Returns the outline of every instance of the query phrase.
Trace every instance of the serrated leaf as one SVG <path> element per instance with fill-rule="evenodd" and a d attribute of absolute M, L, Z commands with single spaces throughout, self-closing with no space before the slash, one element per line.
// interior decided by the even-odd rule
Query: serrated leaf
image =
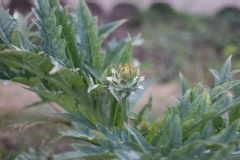
<path fill-rule="evenodd" d="M 184 95 L 186 91 L 190 88 L 186 80 L 182 74 L 183 73 L 179 73 L 180 79 L 181 88 L 182 92 L 182 97 Z"/>
<path fill-rule="evenodd" d="M 40 35 L 43 37 L 43 42 L 41 46 L 42 50 L 48 55 L 51 56 L 56 59 L 62 61 L 62 65 L 71 68 L 73 67 L 73 65 L 67 57 L 65 53 L 65 42 L 61 37 L 62 28 L 61 26 L 57 26 L 55 17 L 54 12 L 56 9 L 56 7 L 50 8 L 49 1 L 47 0 L 41 1 L 43 0 L 35 0 L 37 9 L 33 9 L 35 16 L 39 19 L 34 21 L 37 26 L 38 26 Z"/>
<path fill-rule="evenodd" d="M 102 77 L 101 79 L 102 74 L 101 70 L 100 70 L 94 66 L 90 63 L 86 61 L 85 60 L 84 66 L 87 70 L 88 71 L 92 74 L 90 75 L 94 75 L 92 76 L 98 80 L 98 81 L 102 82 Z"/>
<path fill-rule="evenodd" d="M 194 132 L 194 133 L 190 135 L 186 141 L 185 140 L 184 145 L 187 145 L 192 144 L 201 139 L 201 134 L 200 136 L 199 132 Z"/>
<path fill-rule="evenodd" d="M 9 50 L 1 52 L 0 57 L 0 61 L 1 61 L 8 64 L 9 65 L 14 65 L 22 68 L 29 71 L 38 76 L 39 76 L 48 81 L 55 86 L 62 89 L 65 92 L 74 98 L 78 102 L 85 107 L 80 107 L 79 110 L 86 116 L 90 114 L 93 115 L 91 120 L 93 122 L 101 122 L 102 124 L 106 124 L 102 118 L 98 113 L 94 111 L 94 109 L 91 105 L 88 98 L 87 87 L 85 83 L 83 81 L 83 77 L 79 76 L 79 73 L 73 70 L 62 67 L 59 70 L 59 71 L 52 75 L 49 75 L 49 72 L 53 69 L 53 65 L 50 59 L 45 56 L 37 55 L 34 54 L 30 52 L 19 51 L 13 50 Z"/>
<path fill-rule="evenodd" d="M 67 111 L 72 114 L 76 115 L 77 107 L 78 107 L 75 100 L 68 94 L 67 93 L 63 93 L 63 91 L 59 93 L 60 92 L 55 93 L 57 92 L 54 93 L 42 88 L 36 87 L 32 87 L 28 88 L 25 89 L 27 89 L 38 94 L 39 95 L 47 99 L 47 101 L 45 102 L 44 103 L 52 101 L 56 102 L 58 104 L 62 107 Z M 33 105 L 35 105 L 34 103 Z"/>
<path fill-rule="evenodd" d="M 157 123 L 155 123 L 148 132 L 147 138 L 149 143 L 151 143 L 154 137 L 155 136 L 156 136 L 159 130 L 159 127 Z"/>
<path fill-rule="evenodd" d="M 206 112 L 204 116 L 200 121 L 196 122 L 195 123 L 194 119 L 191 119 L 182 124 L 182 126 L 183 138 L 188 136 L 189 134 L 193 133 L 196 129 L 204 124 L 205 124 L 214 117 L 217 113 L 218 112 L 208 112 L 207 114 Z"/>
<path fill-rule="evenodd" d="M 170 142 L 174 148 L 179 148 L 182 144 L 182 131 L 180 119 L 178 115 L 175 115 L 174 118 L 171 128 L 170 133 L 171 137 L 170 135 Z"/>
<path fill-rule="evenodd" d="M 224 64 L 224 65 L 221 72 L 222 75 L 228 75 L 226 74 L 230 73 L 231 69 L 231 60 L 232 56 L 229 56 Z"/>
<path fill-rule="evenodd" d="M 124 47 L 127 43 L 127 42 L 123 40 L 123 41 L 118 44 L 116 41 L 117 40 L 112 39 L 114 40 L 111 41 L 107 44 L 105 56 L 104 61 L 104 66 L 105 70 L 108 66 L 113 65 L 115 65 L 119 63 L 119 60 L 123 51 Z"/>
<path fill-rule="evenodd" d="M 85 133 L 81 131 L 72 130 L 68 130 L 64 132 L 60 132 L 59 134 L 59 138 L 64 137 L 69 137 L 77 139 L 82 139 L 86 138 L 90 140 L 94 139 L 95 138 L 94 134 L 88 134 L 88 135 Z"/>
<path fill-rule="evenodd" d="M 12 34 L 13 30 L 17 29 L 19 26 L 19 25 L 16 19 L 12 19 L 9 15 L 8 10 L 5 11 L 1 6 L 0 9 L 0 37 L 2 41 L 6 44 L 10 46 L 12 41 Z"/>
<path fill-rule="evenodd" d="M 119 65 L 120 63 L 123 64 L 131 64 L 132 62 L 132 48 L 133 46 L 131 40 L 129 40 L 129 41 L 124 48 L 124 49 L 119 60 Z"/>
<path fill-rule="evenodd" d="M 207 141 L 207 142 L 212 143 L 217 143 L 226 144 L 233 143 L 238 144 L 240 141 L 240 136 L 237 131 L 239 127 L 239 122 L 235 121 L 236 122 L 231 123 L 227 128 L 223 130 L 218 134 L 214 136 L 208 138 Z"/>
<path fill-rule="evenodd" d="M 101 146 L 106 150 L 110 152 L 110 153 L 114 153 L 114 151 L 120 149 L 118 150 L 123 150 L 127 149 L 124 145 L 120 144 L 122 143 L 118 141 L 112 141 L 106 137 L 101 133 L 97 131 L 93 131 L 96 136 L 96 138 Z"/>
<path fill-rule="evenodd" d="M 99 159 L 103 158 L 107 160 L 110 159 L 116 158 L 116 156 L 114 155 L 112 155 L 106 152 L 100 153 L 94 153 L 90 154 L 89 152 L 89 154 L 84 152 L 78 151 L 72 151 L 70 152 L 59 154 L 55 156 L 54 155 L 54 159 L 61 160 L 78 159 L 80 158 L 89 159 Z"/>
<path fill-rule="evenodd" d="M 104 56 L 100 51 L 100 44 L 98 38 L 97 19 L 96 17 L 92 17 L 92 16 L 84 1 L 85 0 L 78 0 L 77 7 L 76 5 L 77 25 L 76 27 L 78 36 L 80 42 L 78 45 L 78 49 L 81 53 L 84 49 L 86 52 L 86 58 L 85 60 L 92 64 L 97 68 L 102 71 L 103 69 L 103 61 Z"/>
<path fill-rule="evenodd" d="M 139 159 L 140 160 L 160 160 L 162 157 L 159 153 L 154 155 L 152 155 L 149 153 L 144 153 L 144 155 L 143 153 Z"/>
<path fill-rule="evenodd" d="M 209 111 L 217 111 L 224 110 L 224 108 L 226 108 L 230 105 L 232 104 L 232 96 L 231 94 L 227 94 L 227 95 L 226 97 L 215 102 L 209 107 L 206 109 Z"/>
<path fill-rule="evenodd" d="M 229 119 L 230 123 L 234 122 L 235 120 L 239 120 L 240 116 L 240 104 L 239 106 L 229 111 Z"/>
<path fill-rule="evenodd" d="M 39 51 L 37 47 L 30 42 L 25 36 L 22 30 L 22 29 L 16 19 L 11 18 L 8 12 L 8 10 L 5 11 L 1 6 L 0 9 L 0 38 L 6 45 L 11 46 L 13 43 L 13 45 L 17 43 L 20 44 L 18 47 L 29 51 L 37 53 Z M 12 39 L 13 37 L 14 34 L 17 39 Z M 15 34 L 14 32 L 15 30 Z"/>
<path fill-rule="evenodd" d="M 232 81 L 232 76 L 240 71 L 236 70 L 231 71 L 231 60 L 232 56 L 229 56 L 224 65 L 221 71 L 221 73 L 217 72 L 219 71 L 214 70 L 210 70 L 213 74 L 215 77 L 215 86 L 218 86 L 230 81 Z"/>
<path fill-rule="evenodd" d="M 189 115 L 189 114 L 191 111 L 190 106 L 191 108 L 191 94 L 190 96 L 191 91 L 190 89 L 186 91 L 185 92 L 181 101 L 178 107 L 178 109 L 180 113 L 180 118 L 182 122 L 185 122 Z"/>
<path fill-rule="evenodd" d="M 126 124 L 124 125 L 129 132 L 135 139 L 140 146 L 144 152 L 149 152 L 153 154 L 154 154 L 154 148 L 148 143 L 144 137 L 142 137 L 142 136 L 137 130 L 133 128 L 129 125 Z"/>
<path fill-rule="evenodd" d="M 190 159 L 188 160 L 193 159 L 202 159 L 201 157 L 203 156 L 204 152 L 206 149 L 206 145 L 204 144 L 189 144 L 191 145 L 184 146 L 178 149 L 173 149 L 169 155 L 168 158 L 172 160 L 176 159 L 181 160 Z"/>
<path fill-rule="evenodd" d="M 235 80 L 237 81 L 233 81 L 227 82 L 214 88 L 211 90 L 209 92 L 211 99 L 212 100 L 221 94 L 224 93 L 233 87 L 240 84 L 240 80 Z"/>
<path fill-rule="evenodd" d="M 220 81 L 221 79 L 221 74 L 217 71 L 213 69 L 210 69 L 211 72 L 214 76 L 216 80 L 214 81 Z"/>
<path fill-rule="evenodd" d="M 84 116 L 81 112 L 76 112 L 78 113 L 78 117 L 75 116 L 68 113 L 54 113 L 57 115 L 67 118 L 73 122 L 79 123 L 85 126 L 90 129 L 95 130 L 97 130 L 97 127 Z"/>
<path fill-rule="evenodd" d="M 214 155 L 209 158 L 210 160 L 210 158 L 213 159 L 221 159 L 225 160 L 223 159 L 232 160 L 238 160 L 240 157 L 239 155 L 233 156 L 231 153 L 233 148 L 228 146 L 228 147 L 221 149 L 217 151 L 216 150 L 216 154 L 215 152 Z"/>
<path fill-rule="evenodd" d="M 131 158 L 131 160 L 135 159 L 139 159 L 141 154 L 140 152 L 132 151 L 133 150 L 127 151 L 122 151 L 120 150 L 116 152 L 117 157 L 118 155 L 118 160 L 130 160 Z"/>
<path fill-rule="evenodd" d="M 199 121 L 203 117 L 206 112 L 208 107 L 209 107 L 210 103 L 210 95 L 208 91 L 206 90 L 208 89 L 204 89 L 202 94 L 200 98 L 196 100 L 192 103 L 191 108 L 189 115 L 190 116 L 186 119 L 192 119 L 192 118 L 196 120 L 197 121 Z"/>
<path fill-rule="evenodd" d="M 203 87 L 202 83 L 198 83 L 191 91 L 190 94 L 191 98 L 191 102 L 193 102 L 198 96 L 202 94 L 203 88 Z"/>
<path fill-rule="evenodd" d="M 110 100 L 111 102 L 110 108 L 111 106 L 110 113 L 109 124 L 111 127 L 115 127 L 115 126 L 119 128 L 123 128 L 122 119 L 122 108 L 120 104 L 118 103 L 116 99 L 112 97 Z"/>
<path fill-rule="evenodd" d="M 143 108 L 142 108 L 138 114 L 138 116 L 136 120 L 135 119 L 134 124 L 135 126 L 139 125 L 142 121 L 144 112 L 148 109 L 149 111 L 151 109 L 152 105 L 152 97 L 150 97 L 147 104 L 145 104 Z"/>
<path fill-rule="evenodd" d="M 76 38 L 75 37 L 76 33 L 75 32 L 76 28 L 75 19 L 70 20 L 69 18 L 68 11 L 68 6 L 65 6 L 63 9 L 61 8 L 59 0 L 50 0 L 49 2 L 51 7 L 53 8 L 54 6 L 57 7 L 55 13 L 56 19 L 58 24 L 62 26 L 62 35 L 65 40 L 66 52 L 68 56 L 73 64 L 74 68 L 82 68 L 83 64 L 81 64 L 81 62 L 79 54 L 80 52 L 78 51 Z"/>
<path fill-rule="evenodd" d="M 160 144 L 159 141 L 163 135 L 165 131 L 165 130 L 169 129 L 173 120 L 174 115 L 171 110 L 170 108 L 169 108 L 166 116 L 162 122 L 161 123 L 159 129 L 160 129 L 157 135 L 155 135 L 152 141 L 152 145 L 155 146 L 158 144 Z"/>
<path fill-rule="evenodd" d="M 213 111 L 215 112 L 209 112 L 205 113 L 204 117 L 199 121 L 194 123 L 194 121 L 190 123 L 186 124 L 184 124 L 182 125 L 183 131 L 183 138 L 187 137 L 188 135 L 192 133 L 197 129 L 211 120 L 217 117 L 227 111 L 235 108 L 239 106 L 240 104 L 240 98 L 236 99 L 235 99 L 232 104 L 227 107 L 223 109 L 218 111 L 219 112 Z"/>
<path fill-rule="evenodd" d="M 99 37 L 101 37 L 105 35 L 105 37 L 106 37 L 117 28 L 128 20 L 124 19 L 121 19 L 123 20 L 119 20 L 112 22 L 111 22 L 107 24 L 102 26 L 98 29 L 98 33 Z"/>
<path fill-rule="evenodd" d="M 99 132 L 110 140 L 113 141 L 117 141 L 118 139 L 112 132 L 107 130 L 105 127 L 100 124 L 97 124 L 97 128 Z"/>
<path fill-rule="evenodd" d="M 201 132 L 204 139 L 209 138 L 212 134 L 212 121 L 209 121 L 204 127 L 202 130 L 202 132 Z"/>

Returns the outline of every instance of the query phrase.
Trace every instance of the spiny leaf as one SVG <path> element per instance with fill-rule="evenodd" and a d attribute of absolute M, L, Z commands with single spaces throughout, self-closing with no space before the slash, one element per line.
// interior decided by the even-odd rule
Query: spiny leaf
<path fill-rule="evenodd" d="M 84 116 L 81 112 L 76 112 L 78 113 L 78 117 L 72 115 L 67 113 L 54 113 L 57 115 L 67 118 L 73 122 L 79 123 L 85 126 L 90 129 L 95 130 L 97 130 L 97 127 Z"/>
<path fill-rule="evenodd" d="M 119 61 L 119 65 L 120 63 L 124 64 L 128 63 L 126 64 L 131 64 L 132 62 L 132 48 L 133 46 L 131 40 L 129 40 L 129 41 L 125 47 L 124 48 L 123 53 L 122 53 Z"/>
<path fill-rule="evenodd" d="M 209 121 L 204 127 L 202 130 L 202 134 L 204 138 L 205 139 L 209 138 L 212 134 L 212 121 Z"/>
<path fill-rule="evenodd" d="M 119 63 L 119 60 L 123 51 L 124 47 L 127 43 L 127 42 L 123 40 L 123 41 L 118 44 L 116 41 L 117 40 L 112 39 L 114 40 L 111 41 L 107 44 L 105 56 L 104 61 L 104 66 L 105 70 L 108 66 L 113 65 L 115 65 Z"/>
<path fill-rule="evenodd" d="M 240 80 L 235 80 L 237 81 L 233 81 L 227 82 L 214 88 L 211 90 L 209 92 L 211 99 L 212 100 L 221 94 L 224 93 L 235 86 L 240 84 Z"/>
<path fill-rule="evenodd" d="M 198 122 L 195 122 L 194 119 L 190 119 L 184 123 L 182 124 L 183 138 L 188 136 L 189 134 L 194 132 L 197 128 L 205 124 L 214 117 L 217 113 L 218 112 L 210 112 L 206 113 L 202 119 Z"/>
<path fill-rule="evenodd" d="M 153 154 L 154 154 L 154 148 L 146 141 L 144 137 L 142 137 L 142 136 L 137 130 L 133 128 L 129 125 L 125 124 L 126 129 L 131 133 L 129 134 L 133 134 L 132 135 L 138 143 L 144 152 L 149 152 Z"/>
<path fill-rule="evenodd" d="M 111 97 L 110 102 L 111 100 L 110 111 L 111 111 L 110 114 L 109 122 L 110 126 L 115 127 L 121 128 L 123 127 L 122 120 L 122 108 L 120 104 L 119 104 L 115 98 Z"/>
<path fill-rule="evenodd" d="M 100 37 L 104 36 L 105 37 L 101 39 L 101 41 L 106 37 L 117 28 L 128 20 L 124 19 L 121 19 L 123 20 L 116 20 L 118 21 L 111 22 L 107 24 L 102 26 L 98 29 L 98 33 L 99 37 Z"/>
<path fill-rule="evenodd" d="M 39 51 L 39 49 L 34 45 L 26 38 L 24 34 L 20 28 L 19 26 L 19 28 L 13 31 L 12 34 L 12 45 L 13 45 L 20 48 L 24 50 L 30 51 L 36 53 L 40 52 Z"/>
<path fill-rule="evenodd" d="M 95 78 L 99 81 L 102 82 L 102 78 L 101 77 L 102 73 L 101 70 L 100 70 L 94 66 L 90 63 L 86 61 L 85 60 L 84 66 L 87 70 L 88 71 L 92 74 L 91 75 L 95 76 L 93 77 Z"/>
<path fill-rule="evenodd" d="M 189 144 L 191 145 L 184 146 L 178 149 L 173 149 L 169 155 L 169 159 L 173 160 L 176 159 L 181 160 L 190 159 L 188 160 L 193 159 L 202 159 L 201 157 L 203 156 L 204 152 L 206 149 L 206 145 L 204 144 Z"/>
<path fill-rule="evenodd" d="M 53 57 L 58 60 L 62 61 L 62 65 L 69 67 L 73 67 L 73 66 L 67 57 L 65 53 L 65 42 L 61 37 L 61 32 L 62 28 L 61 26 L 57 26 L 55 17 L 54 12 L 56 9 L 56 7 L 52 8 L 50 8 L 49 1 L 47 0 L 38 0 L 34 1 L 36 2 L 37 9 L 33 9 L 35 16 L 39 19 L 34 21 L 37 26 L 38 26 L 40 35 L 43 37 L 43 42 L 41 46 L 42 50 L 48 55 Z"/>
<path fill-rule="evenodd" d="M 146 109 L 149 109 L 150 110 L 152 106 L 152 97 L 150 97 L 147 104 L 143 107 L 144 108 L 140 110 L 142 111 L 140 111 L 137 118 L 134 122 L 135 126 L 139 125 L 140 123 L 141 121 L 142 123 L 142 117 Z"/>
<path fill-rule="evenodd" d="M 232 56 L 229 56 L 224 64 L 224 65 L 221 72 L 222 75 L 226 75 L 230 73 L 231 69 L 231 60 Z"/>
<path fill-rule="evenodd" d="M 36 87 L 25 88 L 27 89 L 38 94 L 39 95 L 49 100 L 46 101 L 48 102 L 52 101 L 55 102 L 61 106 L 67 111 L 72 114 L 76 115 L 77 107 L 78 107 L 75 100 L 68 94 L 63 92 L 64 91 L 56 92 L 52 92 L 46 89 L 35 86 Z M 44 103 L 46 103 L 45 101 Z"/>
<path fill-rule="evenodd" d="M 132 151 L 133 150 L 127 151 L 120 151 L 120 150 L 116 152 L 117 157 L 118 155 L 118 160 L 126 160 L 135 159 L 139 159 L 141 154 L 140 152 Z"/>
<path fill-rule="evenodd" d="M 239 70 L 235 70 L 231 71 L 231 60 L 232 56 L 229 56 L 224 65 L 220 74 L 218 71 L 214 70 L 211 69 L 210 71 L 212 72 L 215 78 L 215 86 L 217 86 L 222 85 L 222 84 L 227 82 L 232 81 L 232 76 L 237 73 L 239 72 Z"/>
<path fill-rule="evenodd" d="M 90 104 L 88 97 L 87 89 L 86 85 L 83 81 L 83 77 L 79 76 L 78 72 L 76 72 L 70 69 L 68 69 L 64 67 L 60 68 L 58 72 L 52 75 L 49 75 L 49 72 L 53 69 L 53 65 L 50 59 L 44 56 L 36 55 L 30 52 L 19 51 L 13 50 L 5 50 L 7 51 L 3 51 L 0 55 L 0 61 L 1 61 L 8 64 L 9 65 L 14 65 L 18 67 L 20 67 L 31 72 L 36 75 L 48 81 L 56 86 L 60 88 L 75 99 L 85 107 L 83 107 L 78 108 L 86 115 L 90 113 L 94 115 L 95 116 L 90 116 L 93 118 L 91 122 L 102 122 L 102 124 L 104 124 L 103 120 L 99 117 L 99 115 L 94 111 Z M 97 118 L 98 120 L 95 119 Z"/>
<path fill-rule="evenodd" d="M 16 19 L 11 18 L 8 12 L 8 10 L 5 11 L 1 6 L 0 9 L 0 38 L 6 45 L 11 46 L 12 44 L 15 45 L 20 48 L 23 49 L 36 53 L 39 51 L 37 47 L 30 42 L 29 41 L 25 36 L 25 35 L 22 30 L 22 29 Z M 16 43 L 18 44 L 20 45 L 16 45 Z"/>
<path fill-rule="evenodd" d="M 159 127 L 157 123 L 155 123 L 148 132 L 147 138 L 148 136 L 148 142 L 151 143 L 154 137 L 158 132 L 159 131 Z"/>
<path fill-rule="evenodd" d="M 240 105 L 240 98 L 238 98 L 234 100 L 232 104 L 226 107 L 221 110 L 218 110 L 218 112 L 214 111 L 215 112 L 209 112 L 205 113 L 204 117 L 199 121 L 197 122 L 191 121 L 191 123 L 186 123 L 186 122 L 182 125 L 183 131 L 183 138 L 187 137 L 188 135 L 192 133 L 197 129 L 211 120 L 217 117 L 227 111 L 237 107 Z"/>
<path fill-rule="evenodd" d="M 191 91 L 190 94 L 191 98 L 191 102 L 193 102 L 198 96 L 202 94 L 203 88 L 203 87 L 202 83 L 198 83 Z"/>
<path fill-rule="evenodd" d="M 85 60 L 91 63 L 97 68 L 102 71 L 103 69 L 103 56 L 104 56 L 100 51 L 100 44 L 98 40 L 97 17 L 92 18 L 92 16 L 84 1 L 85 0 L 78 0 L 77 7 L 76 6 L 77 24 L 77 32 L 80 43 L 78 44 L 78 48 L 81 53 L 84 49 L 86 52 L 86 58 Z"/>
<path fill-rule="evenodd" d="M 195 100 L 191 105 L 190 114 L 189 112 L 189 117 L 186 119 L 190 119 L 194 118 L 197 121 L 201 119 L 202 119 L 202 118 L 206 112 L 208 107 L 209 107 L 210 103 L 210 95 L 207 90 L 208 89 L 204 89 L 203 93 L 202 94 L 199 99 Z"/>
<path fill-rule="evenodd" d="M 78 159 L 80 158 L 83 159 L 81 158 L 88 159 L 99 159 L 103 158 L 107 160 L 110 159 L 116 158 L 116 156 L 114 155 L 110 155 L 110 154 L 106 152 L 100 153 L 94 152 L 96 153 L 90 152 L 89 153 L 78 151 L 72 151 L 70 152 L 59 154 L 55 156 L 54 155 L 54 159 L 61 160 Z"/>
<path fill-rule="evenodd" d="M 77 150 L 83 152 L 87 154 L 91 154 L 95 153 L 96 154 L 103 153 L 104 152 L 103 148 L 96 146 L 87 146 L 80 144 L 72 144 L 73 147 Z"/>
<path fill-rule="evenodd" d="M 201 136 L 199 132 L 194 132 L 194 133 L 190 135 L 186 141 L 185 140 L 184 145 L 187 145 L 192 144 L 201 139 Z"/>
<path fill-rule="evenodd" d="M 209 107 L 207 108 L 209 112 L 210 111 L 218 111 L 222 110 L 232 104 L 232 95 L 230 94 L 229 93 L 226 97 L 215 102 Z"/>
<path fill-rule="evenodd" d="M 84 65 L 82 63 L 81 65 L 80 57 L 75 36 L 75 28 L 76 24 L 75 23 L 75 19 L 69 20 L 68 10 L 68 6 L 66 6 L 62 9 L 61 9 L 59 0 L 51 0 L 49 1 L 51 8 L 56 7 L 57 7 L 55 13 L 56 19 L 58 24 L 62 26 L 62 35 L 65 40 L 66 52 L 68 56 L 73 64 L 74 68 L 82 68 L 80 67 Z"/>
<path fill-rule="evenodd" d="M 234 109 L 229 111 L 229 120 L 231 124 L 232 122 L 239 119 L 240 117 L 240 104 L 238 107 Z"/>
<path fill-rule="evenodd" d="M 186 80 L 182 74 L 183 73 L 179 73 L 180 79 L 181 88 L 182 92 L 182 97 L 184 95 L 186 91 L 190 88 Z"/>
<path fill-rule="evenodd" d="M 174 118 L 171 128 L 171 134 L 170 132 L 171 138 L 170 142 L 174 148 L 179 148 L 182 144 L 182 131 L 180 119 L 178 115 L 175 115 Z"/>
<path fill-rule="evenodd" d="M 12 19 L 9 15 L 8 10 L 5 11 L 1 6 L 0 9 L 0 37 L 2 41 L 6 44 L 10 46 L 12 41 L 12 34 L 13 30 L 14 30 L 19 27 L 19 25 L 16 19 Z"/>
<path fill-rule="evenodd" d="M 169 108 L 166 116 L 160 125 L 159 129 L 160 129 L 157 135 L 155 135 L 152 141 L 152 145 L 155 146 L 158 144 L 160 145 L 159 141 L 164 133 L 166 131 L 164 130 L 169 130 L 170 127 L 174 117 L 174 114 L 173 114 L 171 109 Z"/>
<path fill-rule="evenodd" d="M 82 131 L 70 130 L 68 130 L 64 132 L 60 132 L 59 134 L 59 138 L 64 137 L 69 137 L 77 139 L 85 139 L 83 140 L 87 139 L 91 140 L 95 138 L 95 137 L 90 131 L 89 133 L 91 134 L 87 134 Z"/>
<path fill-rule="evenodd" d="M 182 122 L 185 122 L 188 117 L 191 110 L 190 111 L 191 103 L 191 94 L 190 96 L 191 90 L 187 90 L 187 92 L 186 90 L 181 101 L 179 105 L 178 104 L 178 109 L 180 113 L 180 117 Z"/>
<path fill-rule="evenodd" d="M 225 129 L 218 134 L 214 136 L 208 138 L 207 141 L 207 142 L 212 143 L 217 143 L 226 144 L 233 143 L 238 144 L 236 143 L 240 142 L 240 136 L 237 132 L 237 131 L 239 127 L 239 122 L 236 121 L 232 123 Z"/>
<path fill-rule="evenodd" d="M 99 132 L 97 131 L 93 131 L 96 136 L 96 138 L 101 146 L 106 150 L 110 152 L 110 153 L 114 153 L 115 150 L 120 149 L 118 150 L 123 150 L 127 149 L 124 145 L 120 144 L 122 143 L 118 141 L 112 141 Z"/>
<path fill-rule="evenodd" d="M 101 124 L 97 124 L 97 127 L 98 131 L 110 140 L 113 141 L 117 141 L 118 139 L 113 133 L 109 131 L 103 126 Z"/>

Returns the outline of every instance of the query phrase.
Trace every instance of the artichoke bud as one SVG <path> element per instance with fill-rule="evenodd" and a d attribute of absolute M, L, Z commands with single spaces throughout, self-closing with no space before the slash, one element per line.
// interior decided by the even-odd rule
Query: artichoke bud
<path fill-rule="evenodd" d="M 124 65 L 120 64 L 117 70 L 114 68 L 111 69 L 112 75 L 111 77 L 107 77 L 106 80 L 109 81 L 109 88 L 113 95 L 118 98 L 122 98 L 127 95 L 131 94 L 135 94 L 136 91 L 140 89 L 143 89 L 143 86 L 140 85 L 140 82 L 144 80 L 146 78 L 143 76 L 140 77 L 140 70 L 139 68 L 133 69 L 131 65 L 127 64 Z"/>
<path fill-rule="evenodd" d="M 142 135 L 145 136 L 146 136 L 151 128 L 152 127 L 150 123 L 145 121 L 142 121 L 137 127 L 137 128 Z"/>

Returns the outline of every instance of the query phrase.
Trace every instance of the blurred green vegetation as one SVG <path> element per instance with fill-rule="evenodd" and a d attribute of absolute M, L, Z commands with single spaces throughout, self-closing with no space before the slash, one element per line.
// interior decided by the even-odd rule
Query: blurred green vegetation
<path fill-rule="evenodd" d="M 180 70 L 186 77 L 188 79 L 195 84 L 196 81 L 201 81 L 203 76 L 203 82 L 210 84 L 214 83 L 210 79 L 211 74 L 208 70 L 208 68 L 219 68 L 219 65 L 223 63 L 227 56 L 234 55 L 233 62 L 240 59 L 240 11 L 234 8 L 226 8 L 214 15 L 206 15 L 202 14 L 200 15 L 174 11 L 171 7 L 165 4 L 153 6 L 151 10 L 144 13 L 140 11 L 132 20 L 137 24 L 142 24 L 142 32 L 145 42 L 142 47 L 147 55 L 143 58 L 139 58 L 143 63 L 146 59 L 154 64 L 156 73 L 161 75 L 163 81 L 167 81 L 177 77 Z M 239 68 L 240 66 L 236 62 L 234 68 Z M 195 76 L 190 76 L 191 75 L 197 75 Z"/>

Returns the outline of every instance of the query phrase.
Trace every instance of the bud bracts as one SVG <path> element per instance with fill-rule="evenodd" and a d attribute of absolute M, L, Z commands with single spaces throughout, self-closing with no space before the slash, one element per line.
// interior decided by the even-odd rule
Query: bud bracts
<path fill-rule="evenodd" d="M 140 85 L 140 82 L 144 80 L 145 78 L 144 76 L 140 76 L 139 74 L 140 70 L 139 68 L 133 69 L 131 65 L 126 64 L 123 66 L 120 64 L 117 71 L 115 68 L 114 68 L 111 69 L 112 75 L 113 76 L 105 78 L 110 82 L 109 84 L 109 88 L 112 93 L 116 96 L 120 98 L 122 98 L 127 95 L 132 94 L 134 95 L 137 90 L 142 89 L 143 89 L 143 86 Z"/>

